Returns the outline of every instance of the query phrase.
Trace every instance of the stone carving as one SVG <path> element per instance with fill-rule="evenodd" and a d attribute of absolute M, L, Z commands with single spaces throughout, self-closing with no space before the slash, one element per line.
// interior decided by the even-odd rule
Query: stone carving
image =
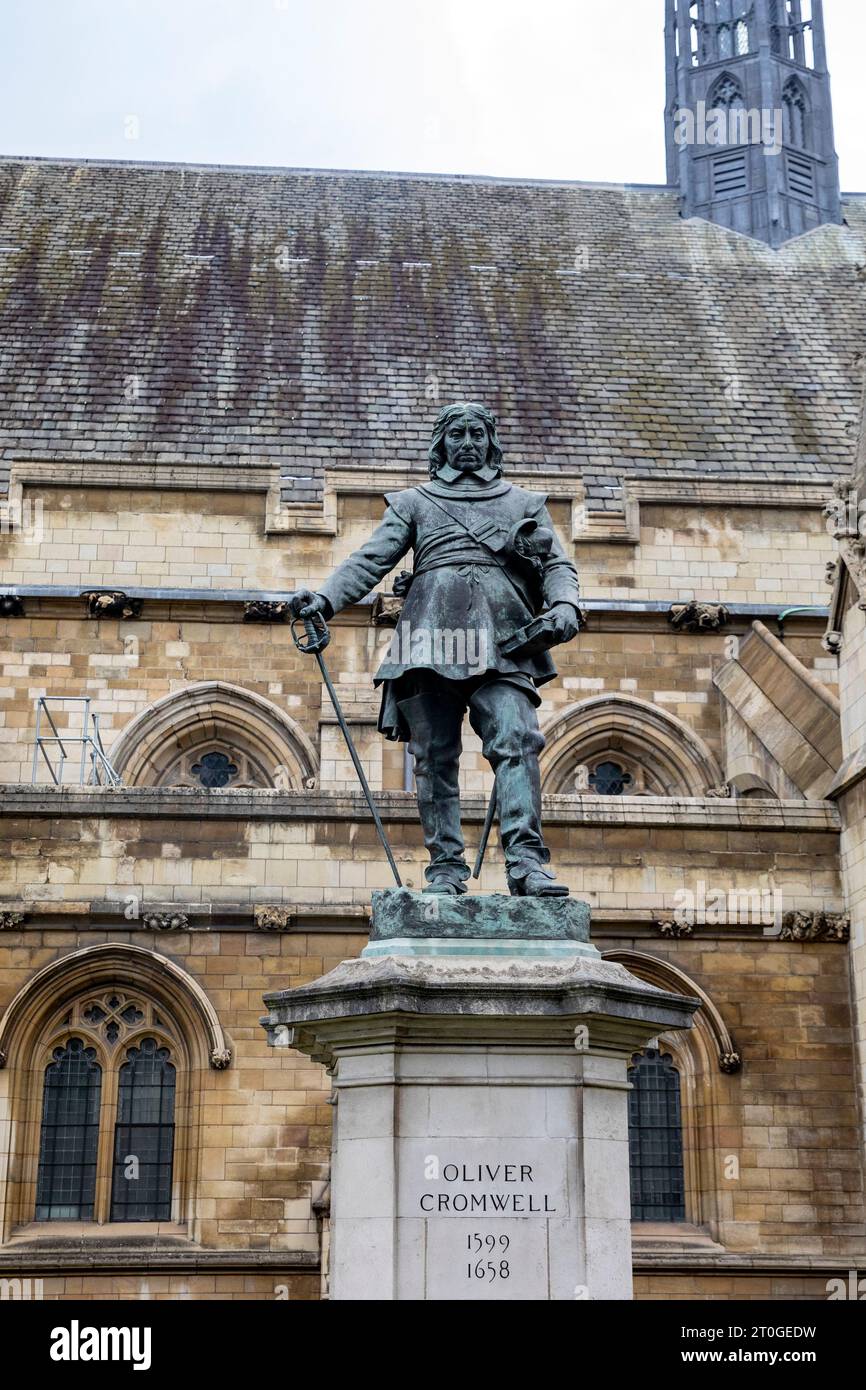
<path fill-rule="evenodd" d="M 833 484 L 833 496 L 822 509 L 822 515 L 834 524 L 828 529 L 834 539 L 839 540 L 851 534 L 852 502 L 856 530 L 856 495 L 849 480 L 839 480 Z"/>
<path fill-rule="evenodd" d="M 850 919 L 846 913 L 826 913 L 820 910 L 809 911 L 801 910 L 794 910 L 784 914 L 780 936 L 780 940 L 807 941 L 820 940 L 838 942 L 848 942 L 850 935 Z"/>
<path fill-rule="evenodd" d="M 846 568 L 858 592 L 860 600 L 858 606 L 862 609 L 866 609 L 866 540 L 846 538 L 839 542 L 840 557 Z"/>
<path fill-rule="evenodd" d="M 23 600 L 20 596 L 13 594 L 2 594 L 0 597 L 0 616 L 5 617 L 24 617 L 25 613 Z"/>
<path fill-rule="evenodd" d="M 95 619 L 108 618 L 126 620 L 140 617 L 144 600 L 140 598 L 129 598 L 123 591 L 105 590 L 84 591 L 81 596 L 87 604 L 88 616 Z"/>
<path fill-rule="evenodd" d="M 430 859 L 426 872 L 428 893 L 461 894 L 470 875 L 461 828 L 458 782 L 462 722 L 467 711 L 495 774 L 495 804 L 512 896 L 564 896 L 568 889 L 555 883 L 541 826 L 541 792 L 538 756 L 545 743 L 537 720 L 537 687 L 556 677 L 549 649 L 572 639 L 580 629 L 578 577 L 553 528 L 543 495 L 511 484 L 502 477 L 502 455 L 493 414 L 481 404 L 469 402 L 446 406 L 437 416 L 428 453 L 430 482 L 390 494 L 385 518 L 370 540 L 341 564 L 316 593 L 302 588 L 290 597 L 293 612 L 321 622 L 365 596 L 411 549 L 415 560 L 412 576 L 399 575 L 394 592 L 405 600 L 395 637 L 374 678 L 383 695 L 379 726 L 388 739 L 408 742 L 413 753 L 419 814 Z"/>
<path fill-rule="evenodd" d="M 0 909 L 0 930 L 7 930 L 12 929 L 24 922 L 26 913 L 20 911 Z"/>
<path fill-rule="evenodd" d="M 227 1049 L 212 1049 L 210 1056 L 210 1060 L 212 1068 L 218 1070 L 224 1070 L 229 1066 L 232 1060 L 232 1052 Z"/>
<path fill-rule="evenodd" d="M 837 655 L 841 653 L 843 642 L 843 633 L 835 630 L 826 632 L 822 640 L 822 646 L 830 655 Z"/>
<path fill-rule="evenodd" d="M 403 599 L 395 594 L 378 593 L 375 598 L 372 608 L 371 620 L 374 627 L 396 627 L 400 619 L 403 607 Z"/>
<path fill-rule="evenodd" d="M 653 926 L 662 937 L 671 938 L 691 937 L 694 933 L 694 924 L 688 921 L 681 921 L 674 917 L 654 919 Z"/>
<path fill-rule="evenodd" d="M 289 929 L 295 914 L 294 908 L 275 906 L 259 906 L 254 909 L 254 917 L 256 929 L 266 931 L 285 931 Z"/>
<path fill-rule="evenodd" d="M 372 625 L 378 627 L 396 627 L 400 620 L 405 600 L 409 592 L 414 576 L 411 571 L 402 570 L 393 578 L 391 593 L 380 592 L 375 595 L 371 614 Z"/>
<path fill-rule="evenodd" d="M 275 622 L 284 622 L 290 617 L 290 609 L 288 601 L 275 601 L 255 600 L 244 603 L 244 622 L 270 623 Z"/>
<path fill-rule="evenodd" d="M 707 787 L 705 794 L 708 798 L 729 799 L 733 797 L 734 793 L 732 786 L 726 783 L 718 786 Z"/>
<path fill-rule="evenodd" d="M 182 912 L 145 912 L 142 917 L 142 924 L 144 929 L 157 931 L 180 930 L 186 930 L 189 925 L 189 919 L 187 914 Z"/>
<path fill-rule="evenodd" d="M 740 1071 L 742 1064 L 742 1059 L 740 1054 L 735 1051 L 720 1054 L 719 1061 L 719 1066 L 721 1071 L 726 1074 L 734 1074 Z"/>
<path fill-rule="evenodd" d="M 678 630 L 689 632 L 698 632 L 719 631 L 727 625 L 730 619 L 730 612 L 724 605 L 693 601 L 672 605 L 669 611 L 669 621 L 672 627 Z"/>

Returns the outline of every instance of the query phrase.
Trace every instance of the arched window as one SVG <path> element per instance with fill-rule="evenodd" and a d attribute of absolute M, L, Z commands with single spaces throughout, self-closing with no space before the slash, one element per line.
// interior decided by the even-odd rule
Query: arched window
<path fill-rule="evenodd" d="M 547 744 L 540 758 L 544 793 L 566 795 L 592 792 L 609 795 L 649 795 L 663 797 L 701 797 L 725 780 L 716 756 L 690 727 L 663 709 L 629 694 L 592 696 L 568 707 L 543 728 Z"/>
<path fill-rule="evenodd" d="M 634 1222 L 670 1223 L 672 1239 L 679 1239 L 676 1222 L 699 1228 L 712 1238 L 725 1243 L 727 1223 L 734 1219 L 729 1203 L 730 1185 L 717 1160 L 722 1147 L 720 1119 L 725 1107 L 738 1105 L 738 1075 L 744 1062 L 720 1012 L 709 995 L 669 959 L 629 949 L 606 950 L 603 957 L 623 964 L 638 978 L 668 991 L 702 999 L 690 1030 L 662 1036 L 633 1057 L 628 1077 L 634 1088 L 629 1097 L 629 1130 Z"/>
<path fill-rule="evenodd" d="M 633 1087 L 629 1095 L 629 1148 L 633 1222 L 676 1222 L 686 1220 L 682 1121 L 679 1074 L 670 1055 L 651 1046 L 634 1056 L 628 1075 Z"/>
<path fill-rule="evenodd" d="M 795 148 L 804 149 L 808 147 L 810 142 L 808 99 L 802 83 L 795 77 L 791 77 L 785 85 L 782 94 L 785 143 Z"/>
<path fill-rule="evenodd" d="M 112 1164 L 109 1221 L 167 1221 L 171 1219 L 175 1108 L 176 1068 L 172 1059 L 172 1039 L 177 1029 L 162 1006 L 158 1009 L 144 997 L 110 989 L 62 1008 L 50 1032 L 65 1041 L 52 1049 L 52 1061 L 45 1070 L 35 1217 L 38 1221 L 104 1219 L 104 1201 L 99 1201 L 98 1186 L 108 1187 L 108 1164 Z"/>
<path fill-rule="evenodd" d="M 63 1046 L 56 1047 L 44 1074 L 40 1148 L 35 1215 L 37 1220 L 93 1220 L 96 1184 L 102 1072 L 96 1058 L 96 1051 L 78 1037 L 73 1037 Z"/>
<path fill-rule="evenodd" d="M 165 786 L 215 789 L 222 788 L 254 788 L 309 789 L 316 785 L 319 770 L 317 751 L 301 727 L 270 700 L 253 691 L 218 681 L 196 683 L 163 697 L 134 718 L 119 735 L 108 753 L 113 766 L 126 786 Z"/>
<path fill-rule="evenodd" d="M 708 98 L 707 105 L 708 110 L 716 108 L 721 109 L 728 109 L 732 107 L 742 107 L 744 103 L 742 89 L 738 81 L 731 74 L 725 73 L 715 83 Z"/>
<path fill-rule="evenodd" d="M 716 118 L 718 127 L 717 144 L 741 144 L 745 137 L 742 130 L 743 120 L 736 114 L 746 110 L 742 88 L 737 80 L 729 73 L 723 73 L 714 84 L 708 96 L 707 105 L 708 120 Z M 724 118 L 718 121 L 718 116 Z"/>
<path fill-rule="evenodd" d="M 733 40 L 731 26 L 727 24 L 723 24 L 719 26 L 717 33 L 718 51 L 719 60 L 731 57 L 733 53 Z"/>
<path fill-rule="evenodd" d="M 233 1051 L 210 1001 L 196 981 L 172 961 L 149 948 L 115 943 L 83 948 L 46 966 L 15 996 L 0 1020 L 0 1063 L 21 1079 L 10 1100 L 15 1152 L 0 1181 L 1 1239 L 32 1222 L 170 1222 L 187 1227 L 191 1239 L 197 1239 L 198 1132 L 210 1070 L 221 1071 L 231 1065 Z"/>

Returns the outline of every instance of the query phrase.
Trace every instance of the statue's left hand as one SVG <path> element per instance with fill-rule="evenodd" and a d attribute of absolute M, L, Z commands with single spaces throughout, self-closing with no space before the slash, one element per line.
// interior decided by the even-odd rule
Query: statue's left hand
<path fill-rule="evenodd" d="M 552 606 L 546 616 L 553 619 L 557 645 L 568 642 L 576 636 L 580 629 L 579 619 L 572 605 L 568 603 L 559 603 Z"/>

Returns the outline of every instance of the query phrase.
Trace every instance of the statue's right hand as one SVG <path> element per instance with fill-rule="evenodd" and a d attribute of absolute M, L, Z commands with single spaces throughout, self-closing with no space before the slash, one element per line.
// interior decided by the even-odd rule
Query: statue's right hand
<path fill-rule="evenodd" d="M 331 605 L 324 596 L 302 588 L 289 595 L 288 602 L 294 617 L 310 618 L 315 614 L 320 613 L 327 617 L 331 616 Z"/>

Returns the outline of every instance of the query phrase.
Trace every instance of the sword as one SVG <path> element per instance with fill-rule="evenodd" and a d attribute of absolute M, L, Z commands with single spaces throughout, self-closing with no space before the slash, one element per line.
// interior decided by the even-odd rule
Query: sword
<path fill-rule="evenodd" d="M 334 687 L 321 654 L 330 642 L 330 633 L 322 614 L 315 613 L 310 618 L 294 618 L 291 628 L 294 645 L 302 653 L 315 655 L 336 716 L 357 774 L 380 841 L 384 850 L 398 889 L 403 887 L 399 872 L 362 765 L 356 750 Z M 298 622 L 303 622 L 304 634 L 299 634 L 296 630 Z"/>
<path fill-rule="evenodd" d="M 476 879 L 480 879 L 480 873 L 495 815 L 496 807 L 496 791 L 495 784 L 490 796 L 480 843 L 472 875 Z"/>

